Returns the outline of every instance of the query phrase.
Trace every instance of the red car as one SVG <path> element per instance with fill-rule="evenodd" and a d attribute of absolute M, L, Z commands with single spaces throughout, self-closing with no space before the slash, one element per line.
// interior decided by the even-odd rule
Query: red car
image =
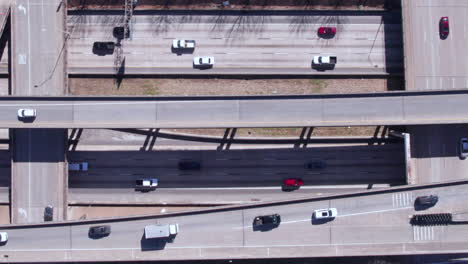
<path fill-rule="evenodd" d="M 285 187 L 289 187 L 298 188 L 303 185 L 303 180 L 299 178 L 288 178 L 284 180 L 283 184 Z"/>
<path fill-rule="evenodd" d="M 439 22 L 439 30 L 440 38 L 442 39 L 446 39 L 448 37 L 449 33 L 449 21 L 448 17 L 441 17 L 440 21 Z"/>
<path fill-rule="evenodd" d="M 318 29 L 318 33 L 319 37 L 326 38 L 333 38 L 335 36 L 336 32 L 336 27 L 321 27 Z"/>

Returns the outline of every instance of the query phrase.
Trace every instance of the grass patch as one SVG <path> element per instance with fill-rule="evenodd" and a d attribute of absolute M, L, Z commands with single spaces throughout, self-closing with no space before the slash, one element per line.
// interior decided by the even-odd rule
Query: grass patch
<path fill-rule="evenodd" d="M 310 89 L 311 89 L 310 92 L 313 93 L 322 93 L 325 88 L 327 88 L 328 84 L 326 80 L 320 79 L 311 79 L 310 81 L 309 79 Z"/>

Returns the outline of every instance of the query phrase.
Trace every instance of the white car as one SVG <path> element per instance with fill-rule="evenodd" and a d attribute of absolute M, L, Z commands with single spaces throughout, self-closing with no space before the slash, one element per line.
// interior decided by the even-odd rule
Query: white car
<path fill-rule="evenodd" d="M 82 162 L 78 163 L 69 163 L 68 166 L 70 171 L 88 171 L 88 162 Z"/>
<path fill-rule="evenodd" d="M 337 215 L 337 209 L 335 208 L 329 208 L 325 209 L 319 209 L 314 211 L 314 215 L 315 219 L 328 219 L 335 218 Z"/>
<path fill-rule="evenodd" d="M 212 67 L 214 64 L 214 57 L 194 57 L 193 62 L 194 66 L 197 67 Z"/>
<path fill-rule="evenodd" d="M 34 109 L 19 109 L 17 113 L 19 118 L 31 118 L 36 117 L 36 110 Z"/>
<path fill-rule="evenodd" d="M 0 232 L 0 243 L 4 243 L 8 241 L 8 233 L 6 232 Z"/>

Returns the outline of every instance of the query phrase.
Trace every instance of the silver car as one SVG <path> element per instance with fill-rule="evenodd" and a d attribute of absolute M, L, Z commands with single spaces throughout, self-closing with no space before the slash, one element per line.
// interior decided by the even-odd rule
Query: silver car
<path fill-rule="evenodd" d="M 468 155 L 468 138 L 461 138 L 460 143 L 460 154 L 459 152 L 460 159 L 465 159 Z"/>

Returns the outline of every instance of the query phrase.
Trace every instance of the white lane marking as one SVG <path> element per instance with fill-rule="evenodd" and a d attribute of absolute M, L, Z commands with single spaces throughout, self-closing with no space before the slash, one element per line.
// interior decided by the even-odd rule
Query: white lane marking
<path fill-rule="evenodd" d="M 426 241 L 435 240 L 435 227 L 433 226 L 413 226 L 413 240 L 416 241 Z"/>

